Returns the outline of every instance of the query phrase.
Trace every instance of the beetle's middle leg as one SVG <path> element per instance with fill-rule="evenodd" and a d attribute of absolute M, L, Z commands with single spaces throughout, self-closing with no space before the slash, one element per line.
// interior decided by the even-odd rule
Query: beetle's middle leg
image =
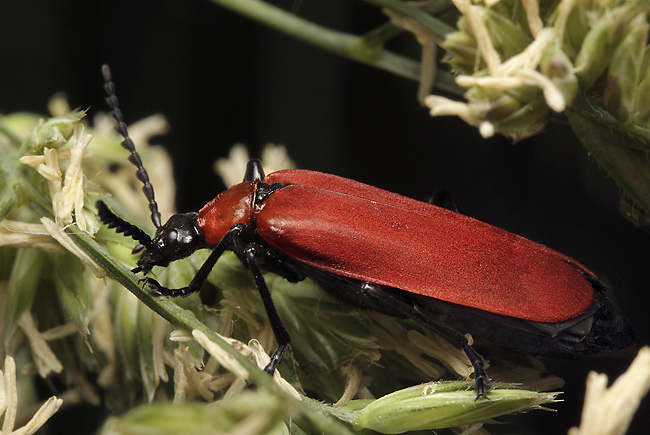
<path fill-rule="evenodd" d="M 265 281 L 258 263 L 258 258 L 262 258 L 268 252 L 259 243 L 249 243 L 244 249 L 243 253 L 247 264 L 252 273 L 257 286 L 268 317 L 269 318 L 271 327 L 277 342 L 278 346 L 271 356 L 271 360 L 267 365 L 264 370 L 272 375 L 276 366 L 282 359 L 287 346 L 291 340 L 290 336 L 282 322 L 278 314 Z"/>

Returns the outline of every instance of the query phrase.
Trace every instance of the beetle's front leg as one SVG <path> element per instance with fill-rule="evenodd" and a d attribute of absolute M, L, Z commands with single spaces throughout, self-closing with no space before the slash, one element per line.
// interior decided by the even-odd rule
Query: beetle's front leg
<path fill-rule="evenodd" d="M 219 258 L 234 239 L 239 237 L 246 228 L 246 224 L 234 224 L 222 239 L 215 247 L 209 256 L 200 268 L 188 286 L 176 289 L 170 289 L 165 287 L 160 284 L 153 278 L 144 278 L 145 283 L 153 292 L 163 296 L 178 297 L 185 297 L 201 289 L 214 266 Z"/>

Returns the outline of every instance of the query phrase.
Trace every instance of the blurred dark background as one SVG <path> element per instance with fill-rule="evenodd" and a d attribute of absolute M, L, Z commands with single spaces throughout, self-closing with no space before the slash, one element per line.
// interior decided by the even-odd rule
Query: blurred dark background
<path fill-rule="evenodd" d="M 549 246 L 579 260 L 615 289 L 614 299 L 634 324 L 640 345 L 650 342 L 650 324 L 647 313 L 650 302 L 650 237 L 627 222 L 618 213 L 618 189 L 586 153 L 567 125 L 559 118 L 540 135 L 513 145 L 502 137 L 483 140 L 475 129 L 454 118 L 431 118 L 415 99 L 417 84 L 338 57 L 268 29 L 203 0 L 82 1 L 76 0 L 1 0 L 0 5 L 0 113 L 28 111 L 46 114 L 47 101 L 55 93 L 65 91 L 73 107 L 89 108 L 89 115 L 106 110 L 99 65 L 110 63 L 128 124 L 155 113 L 164 113 L 171 125 L 171 133 L 154 141 L 165 145 L 173 156 L 178 187 L 177 209 L 197 210 L 224 188 L 222 182 L 212 171 L 212 161 L 227 154 L 233 143 L 244 142 L 255 156 L 266 142 L 284 144 L 299 167 L 338 174 L 419 199 L 444 186 L 453 192 L 464 213 Z M 631 362 L 634 352 L 617 358 L 546 362 L 550 370 L 567 381 L 563 402 L 553 406 L 558 412 L 537 412 L 512 418 L 522 433 L 564 433 L 579 421 L 587 372 L 594 369 L 615 377 Z M 301 16 L 333 28 L 360 34 L 386 21 L 377 9 L 355 1 L 278 0 L 273 3 L 286 8 L 295 7 Z M 71 419 L 81 423 L 80 432 L 93 432 L 104 417 L 99 409 L 76 413 L 74 408 L 58 414 L 49 425 L 52 433 L 62 431 Z M 646 398 L 628 433 L 646 433 L 650 407 Z M 408 35 L 396 43 L 411 44 Z"/>

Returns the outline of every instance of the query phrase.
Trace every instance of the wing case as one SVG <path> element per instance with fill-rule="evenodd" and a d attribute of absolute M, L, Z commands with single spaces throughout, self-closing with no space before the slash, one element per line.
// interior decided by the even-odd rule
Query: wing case
<path fill-rule="evenodd" d="M 280 252 L 317 268 L 354 279 L 397 288 L 410 292 L 511 317 L 540 322 L 557 322 L 573 318 L 585 311 L 592 302 L 594 289 L 587 278 L 596 279 L 594 275 L 574 260 L 546 247 L 464 215 L 344 178 L 310 171 L 290 170 L 270 174 L 264 181 L 270 183 L 281 182 L 287 185 L 266 198 L 256 218 L 257 230 L 263 239 Z"/>

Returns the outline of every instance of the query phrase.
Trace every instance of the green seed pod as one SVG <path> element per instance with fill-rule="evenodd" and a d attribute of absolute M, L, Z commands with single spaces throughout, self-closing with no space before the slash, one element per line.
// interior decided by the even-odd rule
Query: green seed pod
<path fill-rule="evenodd" d="M 10 337 L 15 329 L 17 321 L 25 311 L 31 309 L 34 300 L 35 294 L 38 288 L 42 269 L 46 255 L 42 251 L 34 249 L 20 249 L 15 258 L 7 287 L 7 297 L 4 316 L 4 325 L 6 337 Z"/>
<path fill-rule="evenodd" d="M 609 68 L 604 96 L 604 107 L 620 122 L 626 122 L 634 109 L 634 104 L 640 94 L 637 87 L 639 81 L 640 69 L 643 62 L 644 51 L 648 37 L 649 27 L 645 14 L 638 14 L 628 23 L 627 30 L 620 43 L 614 51 Z M 648 99 L 641 97 L 642 100 Z"/>
<path fill-rule="evenodd" d="M 579 4 L 574 6 L 568 16 L 566 24 L 564 28 L 564 41 L 562 41 L 563 48 L 571 58 L 574 58 L 581 49 L 586 36 L 589 31 L 589 26 L 586 11 L 588 6 Z M 557 14 L 560 11 L 558 6 L 553 13 Z"/>
<path fill-rule="evenodd" d="M 635 100 L 635 106 L 632 119 L 629 120 L 638 124 L 646 128 L 650 128 L 650 100 L 646 97 L 650 95 L 650 44 L 645 48 L 644 59 L 642 64 L 640 81 L 636 91 L 638 97 Z"/>
<path fill-rule="evenodd" d="M 472 387 L 472 382 L 462 381 L 430 383 L 407 388 L 387 395 L 373 401 L 353 401 L 340 408 L 354 410 L 354 423 L 356 427 L 392 434 L 418 430 L 433 430 L 486 421 L 503 414 L 519 411 L 554 401 L 557 393 L 542 393 L 516 389 L 508 385 L 497 385 L 489 392 L 490 400 L 476 399 L 476 394 Z"/>
<path fill-rule="evenodd" d="M 585 37 L 584 41 L 575 61 L 576 74 L 580 82 L 581 88 L 584 90 L 588 89 L 608 67 L 611 61 L 613 52 L 620 39 L 621 29 L 625 23 L 629 10 L 625 7 L 619 7 L 603 15 L 589 31 Z"/>
<path fill-rule="evenodd" d="M 81 265 L 77 258 L 68 253 L 64 255 L 59 255 L 50 257 L 53 266 L 51 271 L 54 282 L 54 286 L 60 306 L 62 307 L 64 313 L 78 326 L 80 331 L 85 334 L 89 334 L 88 325 L 89 320 L 90 300 L 89 296 L 87 292 Z"/>
<path fill-rule="evenodd" d="M 477 118 L 486 120 L 494 124 L 501 122 L 503 119 L 508 118 L 521 109 L 528 95 L 523 95 L 533 88 L 527 87 L 509 91 L 502 91 L 484 87 L 474 86 L 465 95 L 472 111 Z"/>
<path fill-rule="evenodd" d="M 158 379 L 156 376 L 153 346 L 153 327 L 154 317 L 158 315 L 143 304 L 138 304 L 137 321 L 136 331 L 139 357 L 139 368 L 140 374 L 145 390 L 146 397 L 149 402 L 153 400 L 156 389 L 158 385 Z"/>
<path fill-rule="evenodd" d="M 24 113 L 20 112 L 18 113 L 7 114 L 2 117 L 3 126 L 10 131 L 14 136 L 20 140 L 24 140 L 24 138 L 28 138 L 33 133 L 41 118 L 37 115 L 30 113 Z"/>
<path fill-rule="evenodd" d="M 489 8 L 486 15 L 485 24 L 487 28 L 494 47 L 499 54 L 502 60 L 504 61 L 522 52 L 532 41 L 529 32 L 518 23 L 509 18 L 495 12 Z"/>
<path fill-rule="evenodd" d="M 138 329 L 138 315 L 140 303 L 138 299 L 130 293 L 125 291 L 118 282 L 110 282 L 111 296 L 111 303 L 113 306 L 114 325 L 116 353 L 121 366 L 119 371 L 120 381 L 124 383 L 126 390 L 123 394 L 132 394 L 139 390 L 138 386 L 133 384 L 133 380 L 140 379 L 140 358 L 139 348 L 140 344 L 139 337 L 143 334 Z M 129 385 L 131 389 L 129 392 Z"/>
<path fill-rule="evenodd" d="M 280 398 L 263 391 L 245 392 L 229 399 L 211 404 L 197 403 L 178 403 L 166 402 L 142 405 L 122 416 L 110 419 L 101 431 L 102 434 L 118 434 L 153 433 L 162 435 L 185 433 L 189 434 L 244 433 L 252 435 L 288 435 L 289 431 L 283 419 L 288 417 L 291 413 L 295 414 L 295 406 Z"/>
<path fill-rule="evenodd" d="M 551 112 L 547 105 L 541 90 L 538 90 L 538 95 L 523 106 L 511 116 L 502 120 L 496 124 L 496 131 L 510 138 L 515 142 L 532 136 L 542 131 L 547 124 Z"/>
<path fill-rule="evenodd" d="M 458 31 L 447 35 L 444 41 L 441 45 L 444 49 L 448 51 L 450 55 L 446 61 L 456 70 L 465 74 L 470 74 L 474 71 L 475 67 L 484 68 L 485 64 L 481 63 L 477 66 L 477 44 L 475 39 L 469 34 L 463 31 Z"/>
<path fill-rule="evenodd" d="M 31 142 L 28 146 L 27 153 L 32 154 L 43 154 L 43 147 L 54 148 L 58 148 L 65 144 L 71 137 L 77 124 L 85 115 L 85 111 L 74 111 L 62 117 L 50 118 L 36 131 Z"/>
<path fill-rule="evenodd" d="M 636 97 L 634 101 L 634 109 L 630 117 L 630 121 L 646 128 L 650 128 L 650 100 L 648 97 L 650 94 L 650 44 L 645 47 L 640 73 L 639 83 L 635 90 Z"/>
<path fill-rule="evenodd" d="M 507 91 L 503 91 L 487 88 L 474 87 L 465 93 L 474 116 L 490 123 L 494 126 L 494 131 L 502 134 L 516 141 L 532 136 L 542 130 L 546 124 L 550 113 L 542 92 L 538 87 L 524 86 Z"/>

